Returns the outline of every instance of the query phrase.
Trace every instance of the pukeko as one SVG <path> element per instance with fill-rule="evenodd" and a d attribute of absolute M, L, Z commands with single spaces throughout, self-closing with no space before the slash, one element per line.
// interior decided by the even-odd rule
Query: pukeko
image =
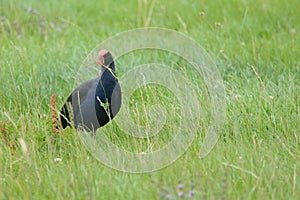
<path fill-rule="evenodd" d="M 71 93 L 66 102 L 63 106 L 61 110 L 61 116 L 60 116 L 62 127 L 65 128 L 69 125 L 71 128 L 71 121 L 73 120 L 76 129 L 80 131 L 84 131 L 95 132 L 99 127 L 103 126 L 107 123 L 113 118 L 114 118 L 120 109 L 121 103 L 121 89 L 116 76 L 115 71 L 115 66 L 113 58 L 110 52 L 106 50 L 101 50 L 98 55 L 96 63 L 101 69 L 100 76 L 97 77 L 82 84 Z"/>

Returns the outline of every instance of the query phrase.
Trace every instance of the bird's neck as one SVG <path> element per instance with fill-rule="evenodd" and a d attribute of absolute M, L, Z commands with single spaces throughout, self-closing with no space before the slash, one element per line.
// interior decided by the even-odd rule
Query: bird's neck
<path fill-rule="evenodd" d="M 115 65 L 113 61 L 109 66 L 110 69 L 114 72 L 115 72 Z"/>
<path fill-rule="evenodd" d="M 100 75 L 103 75 L 105 73 L 113 73 L 111 74 L 115 75 L 115 67 L 114 63 L 112 63 L 108 66 L 102 66 L 101 69 Z"/>

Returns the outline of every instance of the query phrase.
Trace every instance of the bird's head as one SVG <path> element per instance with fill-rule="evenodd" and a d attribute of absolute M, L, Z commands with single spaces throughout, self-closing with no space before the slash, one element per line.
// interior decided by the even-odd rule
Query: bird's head
<path fill-rule="evenodd" d="M 99 50 L 98 56 L 98 60 L 97 58 L 96 64 L 105 68 L 109 68 L 113 71 L 115 71 L 115 67 L 113 58 L 110 52 L 106 50 L 101 50 L 100 52 Z"/>

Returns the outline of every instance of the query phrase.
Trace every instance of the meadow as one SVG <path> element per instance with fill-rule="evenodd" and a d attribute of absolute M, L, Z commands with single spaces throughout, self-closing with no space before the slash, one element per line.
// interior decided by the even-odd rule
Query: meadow
<path fill-rule="evenodd" d="M 31 0 L 21 1 L 0 0 L 0 167 L 0 199 L 202 199 L 300 199 L 300 40 L 299 35 L 300 25 L 299 0 L 286 1 L 272 0 L 184 1 L 177 0 L 171 1 L 142 0 L 132 1 L 121 0 L 105 1 L 55 0 L 42 2 Z M 85 58 L 97 45 L 107 38 L 126 30 L 145 27 L 161 27 L 177 31 L 189 36 L 202 46 L 215 62 L 224 83 L 226 95 L 226 117 L 217 143 L 210 153 L 203 159 L 198 158 L 199 145 L 210 122 L 209 98 L 201 77 L 193 77 L 193 72 L 186 69 L 186 75 L 198 89 L 198 97 L 208 110 L 200 122 L 195 139 L 187 151 L 175 162 L 159 170 L 148 173 L 127 173 L 110 168 L 98 161 L 84 145 L 75 130 L 69 128 L 62 130 L 56 136 L 52 131 L 50 97 L 54 92 L 57 96 L 56 104 L 59 109 L 76 85 L 75 76 Z M 182 103 L 177 101 L 172 92 L 160 86 L 150 85 L 136 91 L 129 106 L 136 123 L 147 123 L 148 119 L 143 113 L 143 108 L 158 101 L 164 106 L 170 118 L 163 129 L 164 134 L 144 141 L 124 136 L 113 121 L 108 128 L 103 129 L 112 141 L 121 148 L 139 152 L 149 150 L 149 146 L 155 150 L 173 138 L 172 129 L 178 125 L 176 112 L 170 111 L 176 105 Z M 115 62 L 117 73 L 120 77 L 133 65 L 150 62 L 155 55 L 163 62 L 168 57 L 168 63 L 175 69 L 185 64 L 169 55 L 150 54 L 135 54 Z"/>

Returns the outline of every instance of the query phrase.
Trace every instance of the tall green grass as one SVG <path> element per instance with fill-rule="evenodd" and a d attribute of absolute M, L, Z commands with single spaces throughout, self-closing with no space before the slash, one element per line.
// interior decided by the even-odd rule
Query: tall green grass
<path fill-rule="evenodd" d="M 157 1 L 59 1 L 55 0 L 46 2 L 32 1 L 0 1 L 0 82 L 0 150 L 1 170 L 0 185 L 1 199 L 163 199 L 167 197 L 178 198 L 178 192 L 188 193 L 192 188 L 195 192 L 194 199 L 300 199 L 299 173 L 300 155 L 299 145 L 300 123 L 300 70 L 299 11 L 300 3 L 296 1 L 234 1 L 173 1 L 169 3 Z M 69 129 L 63 130 L 57 138 L 51 132 L 51 122 L 49 102 L 51 94 L 57 93 L 57 106 L 60 107 L 74 88 L 75 75 L 85 57 L 99 43 L 106 38 L 125 30 L 146 26 L 164 27 L 182 32 L 194 38 L 214 59 L 223 79 L 226 89 L 227 113 L 221 136 L 217 144 L 210 154 L 203 159 L 198 159 L 198 151 L 210 118 L 203 118 L 194 142 L 185 154 L 171 165 L 158 171 L 147 174 L 133 174 L 120 172 L 105 166 L 96 160 L 84 146 L 73 130 Z M 132 97 L 135 102 L 130 104 L 132 115 L 147 124 L 147 116 L 143 115 L 143 106 L 152 104 L 157 98 L 170 109 L 169 98 L 175 98 L 167 90 L 158 86 L 149 85 L 135 92 Z M 116 135 L 110 134 L 111 140 L 126 149 L 145 151 L 155 143 L 159 149 L 172 135 L 158 136 L 151 141 L 140 141 L 123 136 L 121 131 Z M 121 77 L 132 64 L 147 62 L 152 58 L 133 56 L 117 62 L 117 72 Z M 205 103 L 208 99 L 204 87 L 201 83 L 197 85 Z M 170 133 L 176 125 L 176 119 L 168 122 L 165 132 Z M 182 65 L 181 61 L 171 57 L 169 61 L 175 69 Z M 186 76 L 193 80 L 197 80 L 192 71 L 187 70 Z M 178 189 L 178 184 L 183 184 L 183 190 Z M 51 143 L 51 138 L 57 141 Z M 62 158 L 61 162 L 55 159 Z"/>

